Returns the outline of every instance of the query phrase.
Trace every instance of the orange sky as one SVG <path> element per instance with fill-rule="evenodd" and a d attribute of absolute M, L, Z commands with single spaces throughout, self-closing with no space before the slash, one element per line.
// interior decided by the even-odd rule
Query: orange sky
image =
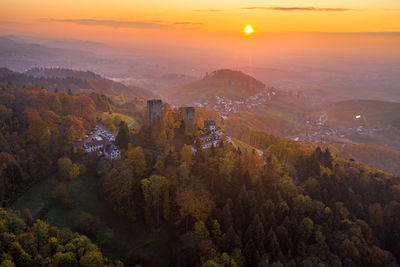
<path fill-rule="evenodd" d="M 400 31 L 400 1 L 396 0 L 319 0 L 288 0 L 272 1 L 204 0 L 200 1 L 180 0 L 151 0 L 143 1 L 121 0 L 1 0 L 0 7 L 0 33 L 18 33 L 103 40 L 128 41 L 138 39 L 146 40 L 163 39 L 176 39 L 177 37 L 196 38 L 200 36 L 221 37 L 239 35 L 244 26 L 250 22 L 259 33 L 290 32 L 395 32 Z"/>

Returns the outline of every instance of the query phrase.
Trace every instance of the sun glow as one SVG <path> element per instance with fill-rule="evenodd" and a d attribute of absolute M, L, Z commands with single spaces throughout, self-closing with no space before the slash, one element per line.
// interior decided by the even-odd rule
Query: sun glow
<path fill-rule="evenodd" d="M 245 25 L 244 32 L 246 35 L 250 35 L 254 33 L 254 30 L 252 25 L 247 25 L 246 27 Z"/>

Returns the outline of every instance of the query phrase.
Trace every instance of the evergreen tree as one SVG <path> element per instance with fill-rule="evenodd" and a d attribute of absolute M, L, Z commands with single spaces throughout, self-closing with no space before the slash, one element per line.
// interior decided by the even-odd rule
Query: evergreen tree
<path fill-rule="evenodd" d="M 218 220 L 213 220 L 211 230 L 211 236 L 214 243 L 218 246 L 222 245 L 221 244 L 221 240 L 222 236 L 221 228 L 219 223 Z"/>
<path fill-rule="evenodd" d="M 128 149 L 128 144 L 130 139 L 130 135 L 129 130 L 127 124 L 123 121 L 121 121 L 119 127 L 118 134 L 117 134 L 115 142 L 118 147 L 122 149 Z"/>
<path fill-rule="evenodd" d="M 53 98 L 52 109 L 56 114 L 61 114 L 62 112 L 62 105 L 58 96 L 57 95 Z"/>
<path fill-rule="evenodd" d="M 267 253 L 271 256 L 271 260 L 274 261 L 279 260 L 283 257 L 279 243 L 275 233 L 271 228 L 268 233 L 267 235 L 266 242 L 267 240 L 266 249 Z"/>
<path fill-rule="evenodd" d="M 222 217 L 223 227 L 224 229 L 228 229 L 232 224 L 233 220 L 232 221 L 231 207 L 230 205 L 231 201 L 229 202 L 230 199 L 229 198 L 225 205 L 222 211 Z"/>
<path fill-rule="evenodd" d="M 234 226 L 230 226 L 227 231 L 225 239 L 225 245 L 228 252 L 233 251 L 231 250 L 235 248 L 235 240 L 238 238 L 236 233 L 233 227 Z"/>

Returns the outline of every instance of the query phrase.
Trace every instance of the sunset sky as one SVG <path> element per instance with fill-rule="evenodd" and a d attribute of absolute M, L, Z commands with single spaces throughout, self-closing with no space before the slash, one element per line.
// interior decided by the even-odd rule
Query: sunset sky
<path fill-rule="evenodd" d="M 247 23 L 252 24 L 258 32 L 268 33 L 273 32 L 395 32 L 400 31 L 400 0 L 357 0 L 353 1 L 343 0 L 294 0 L 268 1 L 256 0 L 250 1 L 228 0 L 204 0 L 200 1 L 180 0 L 149 0 L 145 1 L 123 0 L 34 0 L 2 0 L 0 4 L 0 31 L 4 32 L 11 31 L 30 33 L 55 35 L 84 36 L 90 35 L 99 37 L 104 34 L 122 37 L 123 33 L 145 32 L 150 35 L 161 32 L 208 33 L 239 33 Z"/>
<path fill-rule="evenodd" d="M 39 37 L 72 38 L 101 42 L 113 48 L 112 52 L 126 52 L 141 56 L 146 55 L 156 58 L 167 57 L 175 62 L 180 59 L 190 66 L 195 61 L 209 65 L 214 62 L 215 66 L 262 65 L 273 64 L 268 62 L 292 62 L 295 56 L 325 62 L 321 57 L 332 57 L 349 55 L 363 58 L 367 56 L 383 58 L 398 58 L 400 41 L 400 0 L 320 0 L 253 0 L 249 1 L 229 0 L 148 0 L 144 1 L 126 0 L 0 0 L 0 34 L 9 34 Z M 253 25 L 256 34 L 247 37 L 243 32 L 247 24 Z M 314 32 L 321 33 L 347 33 L 341 35 L 333 34 L 306 35 Z"/>

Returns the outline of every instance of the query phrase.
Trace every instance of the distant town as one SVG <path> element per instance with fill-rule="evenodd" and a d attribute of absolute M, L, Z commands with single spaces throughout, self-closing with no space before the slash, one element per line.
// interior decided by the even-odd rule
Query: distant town
<path fill-rule="evenodd" d="M 268 101 L 272 99 L 278 92 L 273 88 L 268 88 L 244 100 L 235 100 L 229 99 L 223 96 L 215 96 L 215 101 L 211 102 L 204 102 L 200 103 L 198 102 L 194 103 L 194 106 L 205 108 L 210 108 L 218 112 L 223 116 L 226 116 L 231 113 L 237 113 L 243 109 L 248 109 L 260 105 L 264 104 Z"/>
<path fill-rule="evenodd" d="M 315 122 L 307 121 L 305 122 L 317 128 L 318 129 L 308 132 L 306 132 L 305 136 L 292 136 L 288 138 L 298 142 L 310 142 L 327 143 L 333 139 L 331 138 L 342 139 L 348 139 L 355 136 L 360 135 L 368 135 L 372 136 L 382 131 L 382 129 L 378 127 L 371 128 L 367 126 L 366 119 L 363 114 L 357 114 L 352 118 L 358 125 L 353 126 L 345 128 L 336 129 L 325 124 L 328 118 L 328 114 L 324 113 Z"/>

